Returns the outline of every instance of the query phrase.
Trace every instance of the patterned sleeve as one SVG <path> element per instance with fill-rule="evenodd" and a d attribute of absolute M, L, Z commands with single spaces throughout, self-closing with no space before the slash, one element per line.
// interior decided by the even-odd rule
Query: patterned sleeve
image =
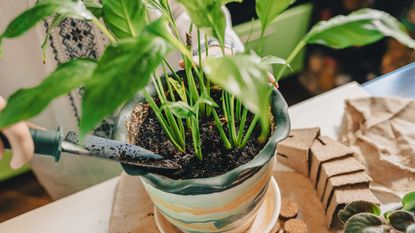
<path fill-rule="evenodd" d="M 90 22 L 69 18 L 68 18 L 60 23 L 58 27 L 51 29 L 51 34 L 49 39 L 50 45 L 50 50 L 48 59 L 54 59 L 57 64 L 62 64 L 74 58 L 83 57 L 94 59 L 98 59 L 101 55 L 109 43 L 107 39 L 98 28 Z M 74 90 L 67 94 L 67 99 L 71 107 L 70 111 L 71 111 L 79 126 L 81 107 L 81 101 L 83 93 L 83 88 L 78 89 Z M 95 135 L 108 138 L 112 137 L 114 121 L 113 117 L 107 117 L 94 131 Z M 44 21 L 44 30 L 46 31 L 52 19 L 49 19 Z"/>

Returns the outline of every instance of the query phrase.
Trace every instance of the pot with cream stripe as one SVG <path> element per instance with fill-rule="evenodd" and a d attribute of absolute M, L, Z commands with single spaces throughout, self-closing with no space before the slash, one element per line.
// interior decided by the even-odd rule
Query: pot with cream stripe
<path fill-rule="evenodd" d="M 263 201 L 269 185 L 273 170 L 277 143 L 287 137 L 290 127 L 286 102 L 278 90 L 274 89 L 271 96 L 271 111 L 274 121 L 272 134 L 263 148 L 252 160 L 245 164 L 218 176 L 206 178 L 184 179 L 174 179 L 164 176 L 147 172 L 128 165 L 123 165 L 124 170 L 130 175 L 139 176 L 149 196 L 162 215 L 172 224 L 184 232 L 220 232 L 239 233 L 245 231 L 252 223 Z M 138 102 L 127 104 L 121 111 L 116 134 L 116 139 L 127 141 L 131 136 L 125 126 Z"/>

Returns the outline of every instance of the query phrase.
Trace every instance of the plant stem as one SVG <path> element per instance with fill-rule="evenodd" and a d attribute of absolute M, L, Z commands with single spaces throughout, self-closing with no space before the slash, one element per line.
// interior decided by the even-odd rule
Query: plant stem
<path fill-rule="evenodd" d="M 240 146 L 242 143 L 242 139 L 245 126 L 247 117 L 248 110 L 244 106 L 242 115 L 238 130 L 238 134 L 237 139 L 238 146 Z"/>
<path fill-rule="evenodd" d="M 185 148 L 177 142 L 176 138 L 171 134 L 171 128 L 169 128 L 166 121 L 163 117 L 160 110 L 152 98 L 146 90 L 144 90 L 144 94 L 145 98 L 156 115 L 157 118 L 164 131 L 167 135 L 169 139 L 172 143 L 179 151 L 184 152 L 185 150 Z"/>
<path fill-rule="evenodd" d="M 304 39 L 300 41 L 288 57 L 286 61 L 287 61 L 287 64 L 290 64 L 298 54 L 305 46 L 306 45 L 306 41 Z M 280 70 L 277 75 L 276 77 L 276 81 L 279 81 L 282 76 L 284 73 L 287 67 L 285 64 Z"/>
<path fill-rule="evenodd" d="M 215 123 L 219 132 L 221 138 L 225 145 L 226 150 L 227 149 L 231 149 L 232 147 L 227 137 L 220 120 L 216 111 L 216 109 L 212 108 L 212 114 L 214 118 Z"/>
<path fill-rule="evenodd" d="M 229 129 L 231 132 L 233 144 L 236 146 L 237 144 L 237 136 L 236 132 L 235 117 L 235 109 L 234 105 L 235 101 L 235 97 L 232 95 L 228 94 L 229 105 L 230 117 L 230 122 L 228 122 L 229 127 L 230 127 Z"/>
<path fill-rule="evenodd" d="M 101 23 L 96 17 L 93 17 L 92 22 L 107 36 L 111 42 L 112 43 L 116 43 L 117 41 L 116 39 L 112 34 L 106 27 L 106 26 Z"/>
<path fill-rule="evenodd" d="M 245 147 L 252 134 L 253 131 L 259 119 L 259 115 L 255 115 L 255 116 L 250 125 L 244 138 L 242 142 L 242 144 L 240 144 L 239 148 L 241 148 Z"/>

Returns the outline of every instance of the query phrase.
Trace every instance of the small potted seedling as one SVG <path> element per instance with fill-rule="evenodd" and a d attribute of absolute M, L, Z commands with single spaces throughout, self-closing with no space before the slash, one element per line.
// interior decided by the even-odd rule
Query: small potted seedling
<path fill-rule="evenodd" d="M 54 99 L 76 88 L 83 87 L 82 112 L 79 128 L 82 135 L 87 134 L 106 117 L 128 102 L 127 106 L 122 109 L 116 137 L 145 147 L 179 164 L 181 169 L 164 174 L 156 174 L 135 167 L 123 165 L 128 174 L 140 176 L 148 193 L 161 214 L 171 223 L 184 232 L 242 232 L 250 226 L 264 200 L 272 176 L 276 143 L 287 136 L 289 131 L 289 121 L 286 102 L 279 92 L 268 81 L 268 72 L 271 65 L 280 65 L 280 70 L 275 76 L 278 81 L 295 56 L 308 44 L 320 44 L 335 48 L 366 45 L 390 35 L 409 47 L 414 47 L 414 42 L 405 32 L 397 20 L 386 13 L 377 10 L 363 9 L 346 16 L 339 16 L 314 26 L 286 60 L 276 57 L 261 57 L 250 51 L 234 54 L 203 58 L 202 49 L 208 54 L 207 37 L 215 38 L 219 43 L 221 50 L 225 52 L 225 16 L 221 7 L 233 0 L 178 0 L 186 10 L 192 21 L 189 33 L 196 30 L 197 44 L 192 44 L 181 41 L 167 0 L 102 0 L 102 5 L 91 1 L 63 0 L 39 0 L 37 4 L 20 15 L 8 25 L 0 40 L 20 36 L 43 18 L 51 17 L 50 28 L 56 27 L 63 19 L 69 17 L 92 22 L 107 36 L 110 42 L 101 57 L 97 60 L 77 58 L 60 65 L 40 84 L 32 88 L 19 90 L 8 99 L 8 104 L 0 116 L 0 129 L 34 116 L 40 112 Z M 265 0 L 256 0 L 256 9 L 262 28 L 262 35 L 273 20 L 294 1 L 288 0 L 275 1 Z M 185 66 L 184 71 L 176 72 L 165 58 L 172 50 L 181 51 Z M 149 21 L 148 12 L 149 8 L 159 11 L 161 17 L 153 21 Z M 261 232 L 269 232 L 276 218 L 265 224 Z M 199 55 L 195 62 L 191 54 L 194 49 Z M 275 195 L 274 203 L 278 206 L 279 196 Z M 141 101 L 132 101 L 138 93 Z M 42 47 L 47 45 L 48 34 Z"/>
<path fill-rule="evenodd" d="M 390 232 L 395 233 L 403 232 L 404 233 L 415 233 L 415 192 L 410 192 L 403 197 L 401 205 L 387 211 L 382 215 L 381 211 L 378 205 L 364 201 L 354 201 L 349 204 L 339 212 L 338 216 L 340 220 L 344 225 L 344 233 L 362 233 L 360 232 L 386 233 Z"/>

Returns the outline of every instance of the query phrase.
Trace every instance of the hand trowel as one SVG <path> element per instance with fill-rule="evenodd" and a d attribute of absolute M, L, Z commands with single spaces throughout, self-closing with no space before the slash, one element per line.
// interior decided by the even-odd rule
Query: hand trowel
<path fill-rule="evenodd" d="M 30 129 L 31 134 L 35 145 L 35 154 L 39 154 L 54 157 L 55 161 L 58 162 L 62 152 L 83 156 L 94 157 L 117 161 L 126 164 L 132 165 L 150 172 L 157 173 L 163 173 L 176 170 L 181 168 L 180 165 L 173 161 L 165 159 L 165 158 L 146 149 L 138 146 L 100 137 L 90 135 L 85 137 L 81 143 L 78 136 L 75 132 L 69 132 L 64 139 L 61 128 L 57 128 L 59 130 L 53 131 Z M 0 132 L 0 139 L 6 149 L 10 149 L 10 145 L 6 137 Z"/>

